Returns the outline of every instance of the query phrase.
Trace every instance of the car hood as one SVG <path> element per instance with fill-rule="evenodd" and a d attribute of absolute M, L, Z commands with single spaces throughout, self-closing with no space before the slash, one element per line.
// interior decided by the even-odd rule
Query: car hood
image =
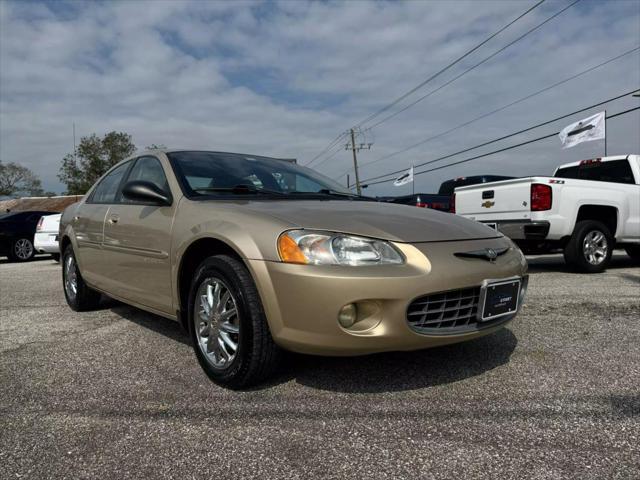
<path fill-rule="evenodd" d="M 452 214 L 425 208 L 377 202 L 341 200 L 272 200 L 247 202 L 244 207 L 258 214 L 271 216 L 301 228 L 333 231 L 406 243 L 431 242 L 496 238 L 502 236 L 494 230 L 477 222 Z"/>

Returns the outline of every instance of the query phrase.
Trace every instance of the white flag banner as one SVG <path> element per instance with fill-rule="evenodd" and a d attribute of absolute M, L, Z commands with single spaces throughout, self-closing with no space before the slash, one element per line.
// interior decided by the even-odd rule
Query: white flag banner
<path fill-rule="evenodd" d="M 414 169 L 413 165 L 410 169 L 398 177 L 396 179 L 394 182 L 394 186 L 401 186 L 405 185 L 414 181 Z"/>
<path fill-rule="evenodd" d="M 569 148 L 584 142 L 604 139 L 606 135 L 606 127 L 605 116 L 606 112 L 601 112 L 565 127 L 558 135 L 561 141 L 563 148 Z"/>

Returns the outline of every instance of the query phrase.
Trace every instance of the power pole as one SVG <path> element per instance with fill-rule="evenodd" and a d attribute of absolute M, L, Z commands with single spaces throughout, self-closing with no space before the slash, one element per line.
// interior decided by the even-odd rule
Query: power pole
<path fill-rule="evenodd" d="M 372 144 L 373 143 L 361 143 L 358 145 L 356 145 L 355 140 L 356 133 L 354 128 L 351 128 L 350 131 L 351 139 L 351 143 L 345 145 L 345 149 L 349 150 L 350 149 L 352 150 L 354 167 L 355 179 L 355 183 L 357 194 L 360 195 L 362 194 L 362 190 L 360 182 L 357 161 L 357 157 L 356 152 L 363 149 L 370 149 Z"/>
<path fill-rule="evenodd" d="M 359 180 L 359 176 L 357 162 L 355 139 L 355 133 L 352 127 L 350 131 L 351 137 L 351 144 L 353 156 L 355 179 L 356 190 L 358 195 L 361 195 L 361 186 Z"/>

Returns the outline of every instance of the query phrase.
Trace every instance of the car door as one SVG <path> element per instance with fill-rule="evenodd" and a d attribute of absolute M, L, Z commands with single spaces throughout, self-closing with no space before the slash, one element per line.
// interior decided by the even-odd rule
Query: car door
<path fill-rule="evenodd" d="M 109 282 L 108 278 L 105 274 L 105 261 L 102 251 L 103 234 L 105 217 L 110 207 L 115 201 L 121 184 L 128 170 L 132 166 L 132 161 L 128 161 L 117 166 L 105 174 L 86 199 L 80 204 L 71 220 L 76 240 L 76 257 L 84 279 L 91 285 L 101 289 L 107 289 Z"/>
<path fill-rule="evenodd" d="M 170 261 L 171 231 L 176 205 L 164 206 L 146 204 L 126 199 L 119 192 L 117 200 L 108 210 L 104 225 L 103 253 L 106 264 L 105 271 L 109 279 L 109 291 L 122 298 L 163 313 L 174 314 L 171 291 L 171 266 Z M 144 156 L 136 159 L 123 185 L 130 181 L 139 180 L 151 182 L 166 192 L 170 192 L 165 170 L 159 159 L 153 156 Z"/>

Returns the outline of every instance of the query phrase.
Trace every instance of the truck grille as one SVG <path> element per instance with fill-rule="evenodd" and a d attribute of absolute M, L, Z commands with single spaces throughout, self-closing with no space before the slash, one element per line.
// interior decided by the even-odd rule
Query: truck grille
<path fill-rule="evenodd" d="M 509 320 L 504 318 L 478 323 L 477 314 L 479 306 L 480 287 L 473 287 L 464 289 L 441 292 L 417 298 L 409 305 L 407 313 L 407 322 L 414 331 L 425 334 L 450 334 L 476 330 L 494 325 Z"/>

